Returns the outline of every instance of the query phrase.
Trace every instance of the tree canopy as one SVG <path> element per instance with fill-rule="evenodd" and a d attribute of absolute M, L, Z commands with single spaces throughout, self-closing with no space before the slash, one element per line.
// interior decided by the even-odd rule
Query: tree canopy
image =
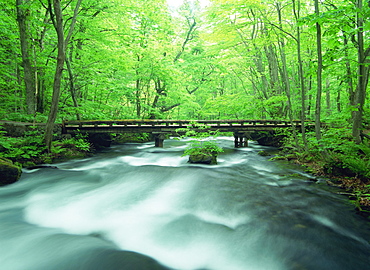
<path fill-rule="evenodd" d="M 166 0 L 131 1 L 127 0 L 98 1 L 94 0 L 73 0 L 69 1 L 53 0 L 4 0 L 0 5 L 1 26 L 0 55 L 1 118 L 7 120 L 50 122 L 68 120 L 151 118 L 176 119 L 241 119 L 246 118 L 315 120 L 334 124 L 351 128 L 354 141 L 358 143 L 362 141 L 364 125 L 368 123 L 369 109 L 366 94 L 369 70 L 370 41 L 366 34 L 370 26 L 368 20 L 370 11 L 369 2 L 329 0 L 322 1 L 292 0 L 268 1 L 252 0 L 209 0 L 207 7 L 197 1 L 185 0 L 176 8 L 169 6 Z M 58 67 L 60 78 L 56 75 Z"/>

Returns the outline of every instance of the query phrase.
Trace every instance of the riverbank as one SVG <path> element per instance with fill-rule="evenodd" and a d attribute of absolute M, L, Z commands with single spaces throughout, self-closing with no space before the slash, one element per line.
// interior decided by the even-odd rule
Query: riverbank
<path fill-rule="evenodd" d="M 339 172 L 337 166 L 337 170 L 328 169 L 328 163 L 318 160 L 313 159 L 309 161 L 306 159 L 302 159 L 301 156 L 296 153 L 286 152 L 286 150 L 281 150 L 270 160 L 285 160 L 302 166 L 303 170 L 317 177 L 328 179 L 325 182 L 330 186 L 336 187 L 342 190 L 337 192 L 337 194 L 347 196 L 350 202 L 353 203 L 355 210 L 359 214 L 370 219 L 370 181 L 369 178 L 359 177 L 348 171 L 348 168 L 341 168 L 346 172 Z"/>

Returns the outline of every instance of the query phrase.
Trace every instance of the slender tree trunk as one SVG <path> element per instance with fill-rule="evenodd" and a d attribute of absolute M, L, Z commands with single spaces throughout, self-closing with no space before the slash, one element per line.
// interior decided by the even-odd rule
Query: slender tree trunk
<path fill-rule="evenodd" d="M 295 17 L 296 21 L 297 43 L 297 48 L 298 64 L 299 70 L 298 68 L 299 78 L 299 83 L 301 91 L 301 129 L 302 140 L 304 145 L 304 150 L 308 152 L 308 145 L 307 141 L 305 128 L 306 112 L 306 106 L 305 102 L 306 98 L 305 83 L 303 71 L 303 65 L 301 49 L 301 29 L 298 23 L 298 22 L 300 18 L 300 0 L 298 0 L 298 7 L 296 7 L 296 3 L 295 0 L 293 0 L 293 10 Z"/>
<path fill-rule="evenodd" d="M 325 85 L 326 91 L 326 114 L 329 115 L 331 114 L 331 102 L 330 87 L 330 83 L 329 78 L 326 78 L 326 87 Z"/>
<path fill-rule="evenodd" d="M 136 114 L 139 119 L 141 116 L 141 80 L 139 77 L 139 67 L 141 59 L 139 55 L 137 55 L 137 61 L 138 63 L 136 69 L 136 88 L 135 92 L 136 104 Z"/>
<path fill-rule="evenodd" d="M 139 119 L 141 116 L 141 94 L 140 96 L 141 91 L 140 89 L 141 85 L 140 84 L 141 81 L 138 77 L 136 80 L 136 89 L 135 93 L 136 101 L 136 114 Z M 136 71 L 137 77 L 138 75 L 138 71 Z"/>
<path fill-rule="evenodd" d="M 27 22 L 27 15 L 28 11 L 24 8 L 27 3 L 22 0 L 16 0 L 17 19 L 19 28 L 21 49 L 22 59 L 22 64 L 24 72 L 24 81 L 26 89 L 26 97 L 27 113 L 33 115 L 36 111 L 36 89 L 34 69 L 32 65 L 31 57 L 30 52 L 30 45 L 28 41 L 29 40 Z"/>
<path fill-rule="evenodd" d="M 315 130 L 316 138 L 317 140 L 321 140 L 321 107 L 322 85 L 322 52 L 321 31 L 321 26 L 319 22 L 317 22 L 316 25 L 316 32 L 317 54 L 317 59 L 318 63 L 317 72 L 317 87 L 316 100 L 315 121 Z M 315 12 L 318 18 L 319 14 L 320 16 L 319 9 L 318 0 L 315 0 Z"/>
<path fill-rule="evenodd" d="M 45 131 L 44 138 L 48 151 L 51 152 L 53 131 L 55 121 L 57 116 L 59 99 L 60 99 L 60 92 L 62 76 L 64 64 L 66 56 L 66 47 L 71 37 L 73 31 L 77 16 L 78 11 L 82 0 L 78 0 L 74 12 L 71 25 L 66 39 L 64 39 L 64 32 L 63 17 L 61 5 L 61 0 L 53 0 L 52 6 L 51 4 L 50 0 L 48 5 L 53 7 L 54 17 L 55 15 L 55 20 L 51 13 L 58 39 L 58 51 L 56 68 L 54 78 L 52 99 L 51 106 L 47 122 Z"/>
<path fill-rule="evenodd" d="M 337 93 L 336 102 L 337 112 L 341 112 L 341 102 L 340 104 L 341 100 L 341 92 L 339 89 Z"/>
<path fill-rule="evenodd" d="M 267 46 L 265 46 L 265 53 L 267 57 L 268 61 L 269 70 L 270 76 L 270 80 L 269 87 L 271 90 L 271 94 L 274 95 L 280 94 L 279 74 L 278 69 L 278 62 L 276 53 L 274 47 L 271 45 Z"/>
<path fill-rule="evenodd" d="M 55 28 L 57 33 L 58 39 L 58 51 L 56 68 L 54 77 L 53 92 L 51 106 L 49 115 L 48 120 L 46 125 L 45 136 L 44 135 L 46 145 L 49 152 L 51 151 L 51 147 L 54 125 L 57 115 L 59 99 L 60 99 L 60 91 L 61 81 L 65 59 L 65 49 L 64 32 L 62 11 L 60 3 L 60 0 L 53 0 L 53 6 L 55 18 Z"/>
<path fill-rule="evenodd" d="M 265 99 L 267 99 L 269 98 L 267 93 L 269 86 L 265 71 L 265 66 L 262 58 L 261 53 L 258 49 L 256 45 L 254 45 L 256 53 L 255 54 L 253 58 L 255 64 L 259 75 L 258 77 L 262 79 L 261 80 L 262 85 L 261 90 Z"/>
<path fill-rule="evenodd" d="M 313 95 L 311 94 L 308 95 L 307 113 L 307 114 L 310 119 L 312 119 L 312 107 Z M 313 76 L 311 75 L 309 79 L 308 87 L 307 92 L 309 93 L 311 91 L 313 82 L 312 83 Z"/>
<path fill-rule="evenodd" d="M 71 63 L 71 60 L 66 57 L 65 59 L 68 73 L 69 79 L 69 85 L 71 96 L 73 103 L 74 107 L 78 110 L 79 105 L 78 102 L 76 93 L 76 89 L 74 79 Z M 79 112 L 77 111 L 76 114 L 76 118 L 77 120 L 81 120 L 81 118 Z"/>
<path fill-rule="evenodd" d="M 297 149 L 300 149 L 298 141 L 297 134 L 293 120 L 293 112 L 291 98 L 291 89 L 288 75 L 286 58 L 285 49 L 285 44 L 283 39 L 279 37 L 278 41 L 280 45 L 280 55 L 281 57 L 283 81 L 285 86 L 285 91 L 287 99 L 288 105 L 288 116 L 291 123 L 293 136 Z M 279 22 L 281 30 L 282 28 L 282 23 L 281 8 L 279 3 L 276 3 L 276 7 L 278 14 Z"/>
<path fill-rule="evenodd" d="M 351 65 L 349 56 L 348 47 L 348 41 L 347 34 L 343 32 L 344 46 L 344 53 L 346 61 L 345 60 L 346 72 L 346 79 L 348 86 L 349 100 L 349 104 L 352 106 L 354 106 L 354 89 L 353 82 Z"/>
<path fill-rule="evenodd" d="M 356 109 L 353 113 L 353 117 L 352 119 L 353 123 L 352 128 L 352 135 L 356 143 L 362 143 L 361 133 L 363 118 L 363 107 L 365 102 L 367 83 L 368 83 L 369 69 L 366 65 L 366 56 L 364 45 L 364 19 L 362 14 L 360 14 L 363 9 L 363 4 L 362 0 L 357 0 L 356 6 L 358 11 L 357 18 L 357 26 L 358 30 L 357 35 L 358 62 L 357 79 L 357 85 L 356 90 L 354 96 L 354 105 Z"/>

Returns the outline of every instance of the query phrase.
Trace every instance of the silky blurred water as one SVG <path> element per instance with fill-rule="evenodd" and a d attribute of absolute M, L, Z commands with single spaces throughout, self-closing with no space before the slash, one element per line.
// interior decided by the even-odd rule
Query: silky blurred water
<path fill-rule="evenodd" d="M 304 173 L 292 165 L 276 163 L 258 155 L 258 151 L 272 149 L 251 143 L 249 148 L 234 149 L 232 138 L 222 137 L 217 139 L 226 151 L 219 156 L 219 164 L 212 166 L 187 164 L 187 157 L 180 157 L 188 141 L 166 140 L 164 149 L 154 148 L 152 143 L 115 146 L 91 158 L 56 164 L 59 169 L 38 169 L 24 172 L 20 182 L 0 188 L 0 270 L 66 270 L 115 269 L 244 270 L 329 269 L 370 269 L 370 223 L 356 214 L 346 198 L 331 192 L 323 182 L 310 182 L 311 176 Z"/>

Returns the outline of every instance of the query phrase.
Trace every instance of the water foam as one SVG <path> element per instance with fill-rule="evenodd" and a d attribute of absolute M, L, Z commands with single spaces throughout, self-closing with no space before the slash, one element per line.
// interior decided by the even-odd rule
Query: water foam
<path fill-rule="evenodd" d="M 242 256 L 235 256 L 229 250 L 233 249 L 235 234 L 234 229 L 248 220 L 244 218 L 218 214 L 205 210 L 193 212 L 183 203 L 188 200 L 196 182 L 190 180 L 190 176 L 172 180 L 162 185 L 155 185 L 150 181 L 138 177 L 122 182 L 114 182 L 86 192 L 80 192 L 78 184 L 70 186 L 58 187 L 59 191 L 53 190 L 38 191 L 30 194 L 25 211 L 25 219 L 31 223 L 45 227 L 62 229 L 66 233 L 88 235 L 97 233 L 114 242 L 122 249 L 134 251 L 153 257 L 164 264 L 177 269 L 197 269 L 206 268 L 216 270 L 224 270 L 255 269 L 250 258 L 247 265 Z M 268 269 L 280 269 L 274 266 Z"/>
<path fill-rule="evenodd" d="M 175 157 L 161 156 L 154 154 L 153 154 L 149 157 L 145 157 L 125 156 L 120 158 L 121 161 L 128 164 L 132 166 L 154 165 L 156 166 L 175 167 L 179 166 L 182 164 L 186 164 L 188 158 L 184 157 Z"/>

